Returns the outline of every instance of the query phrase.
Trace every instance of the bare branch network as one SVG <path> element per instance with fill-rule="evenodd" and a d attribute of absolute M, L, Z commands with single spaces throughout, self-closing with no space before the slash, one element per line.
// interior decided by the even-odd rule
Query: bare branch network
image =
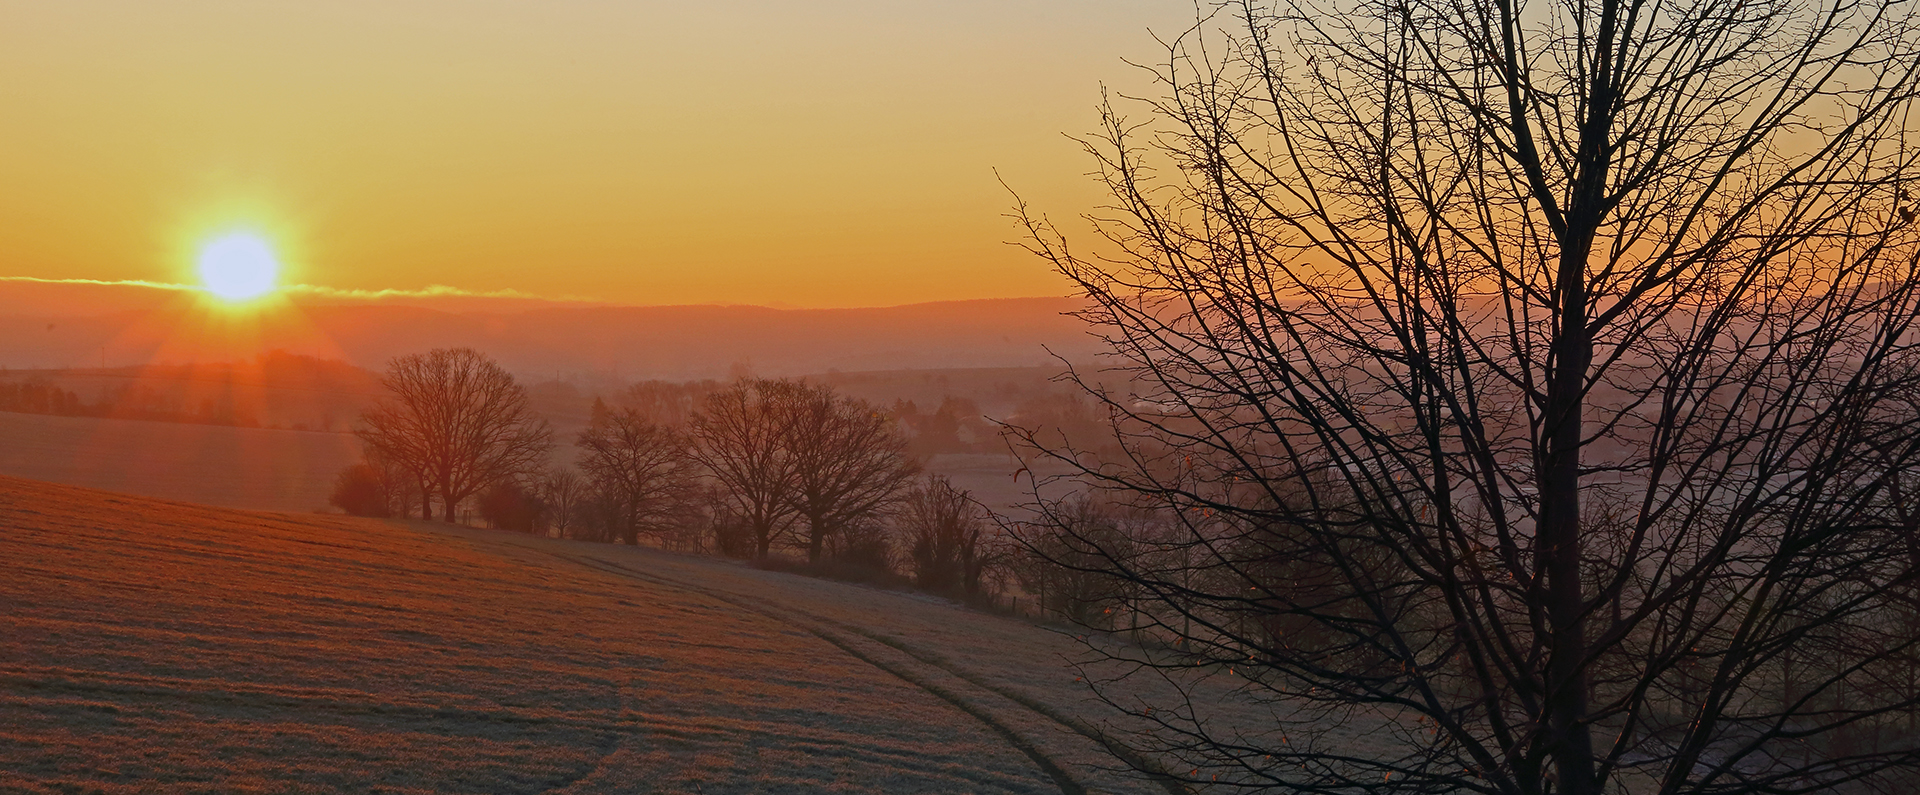
<path fill-rule="evenodd" d="M 1106 107 L 1105 131 L 1085 141 L 1115 202 L 1098 223 L 1102 256 L 1084 256 L 1022 206 L 1030 247 L 1079 286 L 1132 389 L 1089 389 L 1110 411 L 1118 455 L 1092 458 L 1040 435 L 1028 435 L 1114 508 L 1104 518 L 1081 502 L 1047 504 L 1024 538 L 1058 565 L 1109 581 L 1106 598 L 1166 645 L 1117 655 L 1180 684 L 1232 673 L 1272 709 L 1272 723 L 1232 726 L 1200 704 L 1156 704 L 1144 745 L 1194 783 L 1285 792 L 1682 793 L 1909 792 L 1920 786 L 1920 476 L 1920 247 L 1911 125 L 1920 49 L 1915 6 L 1894 2 L 1245 2 L 1225 3 L 1168 46 L 1156 97 Z"/>

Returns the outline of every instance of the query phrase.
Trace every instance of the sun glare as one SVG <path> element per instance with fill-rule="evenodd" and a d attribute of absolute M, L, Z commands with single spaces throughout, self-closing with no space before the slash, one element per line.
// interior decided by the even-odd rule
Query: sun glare
<path fill-rule="evenodd" d="M 212 240 L 201 249 L 198 259 L 199 275 L 207 291 L 227 301 L 243 301 L 259 297 L 275 290 L 279 264 L 270 246 L 259 236 L 248 233 L 234 233 Z"/>

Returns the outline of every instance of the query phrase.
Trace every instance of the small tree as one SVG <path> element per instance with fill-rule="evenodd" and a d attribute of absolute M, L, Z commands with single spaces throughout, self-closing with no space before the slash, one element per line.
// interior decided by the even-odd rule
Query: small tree
<path fill-rule="evenodd" d="M 494 528 L 530 533 L 535 531 L 540 525 L 546 506 L 542 505 L 536 493 L 513 480 L 504 480 L 494 484 L 480 493 L 475 505 L 484 520 Z"/>
<path fill-rule="evenodd" d="M 418 505 L 418 515 L 423 519 L 431 519 L 431 509 L 428 492 L 418 473 L 404 463 L 382 455 L 380 451 L 369 446 L 363 450 L 363 461 L 377 472 L 387 497 L 391 515 L 404 518 L 414 516 L 414 507 Z"/>
<path fill-rule="evenodd" d="M 415 473 L 407 467 L 380 454 L 378 450 L 369 447 L 364 452 L 363 462 L 349 466 L 338 474 L 329 502 L 350 514 L 363 516 L 407 518 L 412 515 L 413 506 L 420 505 L 422 518 L 429 518 L 424 493 Z"/>
<path fill-rule="evenodd" d="M 895 571 L 898 558 L 896 538 L 876 517 L 843 527 L 827 539 L 823 551 L 824 562 L 810 563 L 807 569 L 836 578 L 869 583 L 901 582 Z"/>
<path fill-rule="evenodd" d="M 709 516 L 709 526 L 714 552 L 725 557 L 741 559 L 750 559 L 756 555 L 755 540 L 752 529 L 715 490 L 709 493 L 716 508 Z"/>
<path fill-rule="evenodd" d="M 932 591 L 959 591 L 969 596 L 982 594 L 988 569 L 1001 561 L 1001 551 L 995 542 L 998 528 L 987 521 L 981 510 L 966 491 L 955 488 L 945 476 L 933 475 L 908 492 L 902 503 L 899 514 L 908 546 L 908 553 L 917 586 Z"/>
<path fill-rule="evenodd" d="M 1139 588 L 1128 574 L 1140 559 L 1140 539 L 1129 533 L 1117 511 L 1090 495 L 1038 503 L 1039 515 L 1015 527 L 1013 536 L 1021 541 L 1025 553 L 1014 569 L 1023 589 L 1036 596 L 1042 609 L 1079 624 L 1100 629 L 1113 629 L 1117 609 L 1129 608 Z"/>
<path fill-rule="evenodd" d="M 544 464 L 551 442 L 551 429 L 531 412 L 525 392 L 510 374 L 479 352 L 462 348 L 403 356 L 393 360 L 382 382 L 388 391 L 387 397 L 363 414 L 358 434 L 380 457 L 400 464 L 416 474 L 427 494 L 440 499 L 442 520 L 452 522 L 458 505 L 476 492 L 498 482 L 534 472 Z"/>
<path fill-rule="evenodd" d="M 393 515 L 392 501 L 388 486 L 379 469 L 366 463 L 357 463 L 344 468 L 336 477 L 333 489 L 329 497 L 329 503 L 354 516 L 385 518 Z"/>
<path fill-rule="evenodd" d="M 561 467 L 553 467 L 539 480 L 537 488 L 541 503 L 545 506 L 548 525 L 559 537 L 569 537 L 570 532 L 578 520 L 584 503 L 589 497 L 591 489 L 588 483 L 572 469 Z"/>
<path fill-rule="evenodd" d="M 611 543 L 619 540 L 623 507 L 615 497 L 599 489 L 589 487 L 578 505 L 569 537 L 579 540 L 603 543 Z"/>

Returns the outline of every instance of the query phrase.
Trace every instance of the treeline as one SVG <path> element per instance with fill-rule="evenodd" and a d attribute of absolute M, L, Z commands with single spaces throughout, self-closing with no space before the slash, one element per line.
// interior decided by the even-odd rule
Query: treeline
<path fill-rule="evenodd" d="M 0 411 L 63 416 L 88 416 L 93 407 L 85 403 L 76 393 L 48 384 L 30 381 L 26 382 L 0 382 Z"/>
<path fill-rule="evenodd" d="M 262 427 L 256 414 L 223 401 L 203 400 L 197 408 L 187 409 L 179 406 L 177 401 L 145 386 L 131 386 L 114 390 L 99 402 L 86 402 L 78 393 L 44 382 L 30 380 L 22 382 L 0 382 L 0 411 L 59 416 L 109 418 L 247 427 Z"/>
<path fill-rule="evenodd" d="M 368 516 L 477 517 L 496 527 L 579 540 L 639 545 L 775 562 L 783 551 L 803 552 L 806 568 L 855 579 L 910 579 L 922 588 L 977 597 L 999 591 L 1010 573 L 1013 545 L 987 511 L 945 479 L 920 472 L 909 433 L 898 413 L 838 393 L 828 386 L 789 380 L 745 379 L 734 383 L 638 384 L 615 406 L 597 403 L 589 426 L 564 444 L 567 462 L 555 464 L 553 430 L 530 410 L 526 393 L 500 366 L 475 351 L 454 348 L 399 358 L 382 379 L 389 395 L 362 417 L 358 432 L 364 443 L 365 459 L 339 474 L 331 501 L 349 513 Z M 953 438 L 963 406 L 949 404 L 931 413 L 934 439 Z"/>

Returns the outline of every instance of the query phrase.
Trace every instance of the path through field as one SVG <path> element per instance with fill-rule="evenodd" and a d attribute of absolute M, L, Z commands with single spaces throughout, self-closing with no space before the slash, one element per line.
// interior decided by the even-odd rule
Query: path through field
<path fill-rule="evenodd" d="M 1168 792 L 1172 787 L 1111 769 L 1101 708 L 1088 702 L 1067 661 L 1082 650 L 1056 633 L 928 599 L 766 572 L 714 560 L 436 525 L 218 509 L 0 477 L 0 792 L 204 792 Z"/>

